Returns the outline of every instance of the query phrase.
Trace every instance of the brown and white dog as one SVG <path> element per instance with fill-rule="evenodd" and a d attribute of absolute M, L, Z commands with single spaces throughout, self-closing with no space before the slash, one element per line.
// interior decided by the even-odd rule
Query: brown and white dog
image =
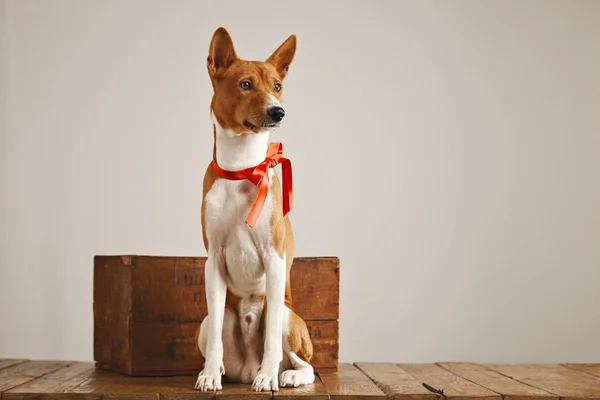
<path fill-rule="evenodd" d="M 204 243 L 208 255 L 205 270 L 205 285 L 208 315 L 201 324 L 198 335 L 198 346 L 205 359 L 204 368 L 199 374 L 194 388 L 204 391 L 222 389 L 222 375 L 232 382 L 251 383 L 254 391 L 278 390 L 280 386 L 297 386 L 314 382 L 314 372 L 310 362 L 313 350 L 306 324 L 294 311 L 291 304 L 290 271 L 294 255 L 294 239 L 277 175 L 266 160 L 271 130 L 280 126 L 284 113 L 282 106 L 282 84 L 296 51 L 296 38 L 293 34 L 264 62 L 243 60 L 237 57 L 230 34 L 223 28 L 218 28 L 214 34 L 210 45 L 207 66 L 214 92 L 211 104 L 211 115 L 214 126 L 213 160 L 204 177 L 201 216 Z M 229 179 L 223 175 L 233 171 L 251 171 L 262 163 L 267 175 L 255 182 L 248 179 Z M 246 219 L 259 193 L 260 183 L 269 185 L 263 187 L 266 198 L 254 222 Z"/>

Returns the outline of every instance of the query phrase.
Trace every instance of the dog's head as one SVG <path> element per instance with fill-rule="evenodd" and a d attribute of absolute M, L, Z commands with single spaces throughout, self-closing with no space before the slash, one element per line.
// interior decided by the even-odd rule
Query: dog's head
<path fill-rule="evenodd" d="M 264 62 L 243 60 L 237 57 L 232 40 L 226 29 L 220 28 L 215 31 L 210 46 L 207 61 L 207 67 L 214 91 L 211 108 L 220 125 L 224 128 L 239 134 L 246 132 L 258 133 L 279 127 L 285 114 L 282 104 L 283 81 L 287 73 L 294 56 L 296 48 L 296 36 L 292 35 Z"/>

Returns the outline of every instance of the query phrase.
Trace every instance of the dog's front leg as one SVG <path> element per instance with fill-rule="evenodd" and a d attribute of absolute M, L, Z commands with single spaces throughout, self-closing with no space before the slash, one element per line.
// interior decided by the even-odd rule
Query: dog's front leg
<path fill-rule="evenodd" d="M 264 353 L 259 373 L 253 382 L 252 389 L 256 391 L 263 391 L 278 390 L 278 377 L 280 364 L 283 356 L 282 345 L 282 332 L 284 304 L 286 273 L 286 263 L 285 258 L 278 257 L 276 253 L 265 259 L 266 289 L 267 305 L 265 334 Z"/>
<path fill-rule="evenodd" d="M 221 378 L 225 372 L 223 362 L 223 342 L 222 338 L 226 293 L 227 288 L 226 283 L 222 275 L 222 259 L 214 254 L 209 254 L 205 266 L 205 287 L 208 312 L 208 323 L 206 328 L 208 329 L 204 369 L 199 374 L 195 386 L 196 389 L 203 391 L 222 389 Z"/>

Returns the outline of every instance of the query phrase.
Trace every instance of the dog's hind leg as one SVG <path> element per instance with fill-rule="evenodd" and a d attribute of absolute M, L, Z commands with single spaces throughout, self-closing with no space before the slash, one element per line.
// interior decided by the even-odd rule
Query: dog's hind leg
<path fill-rule="evenodd" d="M 314 370 L 310 363 L 313 355 L 313 347 L 305 321 L 292 310 L 286 307 L 286 317 L 284 318 L 283 337 L 283 347 L 284 359 L 281 365 L 281 371 L 279 379 L 281 387 L 296 387 L 314 382 L 315 378 Z"/>
<path fill-rule="evenodd" d="M 244 356 L 240 344 L 240 327 L 238 318 L 235 312 L 229 309 L 225 309 L 223 325 L 223 362 L 225 370 L 225 374 L 224 378 L 228 381 L 239 382 L 241 378 L 242 369 L 244 365 Z M 198 347 L 203 357 L 206 357 L 207 338 L 211 316 L 207 316 L 202 322 L 197 336 L 198 342 Z"/>

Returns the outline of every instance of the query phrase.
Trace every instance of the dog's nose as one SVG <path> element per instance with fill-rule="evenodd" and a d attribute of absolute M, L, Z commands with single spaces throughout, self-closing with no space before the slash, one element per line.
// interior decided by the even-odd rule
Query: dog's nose
<path fill-rule="evenodd" d="M 278 106 L 268 109 L 268 114 L 271 119 L 275 122 L 280 122 L 283 118 L 285 114 L 285 110 L 281 107 Z"/>

